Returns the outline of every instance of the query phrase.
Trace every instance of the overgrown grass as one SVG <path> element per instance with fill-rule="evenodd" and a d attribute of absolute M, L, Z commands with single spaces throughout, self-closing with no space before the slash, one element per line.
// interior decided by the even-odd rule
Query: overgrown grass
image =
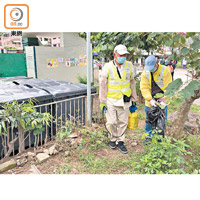
<path fill-rule="evenodd" d="M 145 114 L 144 114 L 140 112 L 138 114 L 138 119 L 140 120 L 144 120 L 145 118 Z"/>
<path fill-rule="evenodd" d="M 84 128 L 77 128 L 76 131 L 78 131 L 82 140 L 81 144 L 72 148 L 69 156 L 67 156 L 64 165 L 59 166 L 56 173 L 63 174 L 124 174 L 134 174 L 145 173 L 138 169 L 144 166 L 142 164 L 137 170 L 136 166 L 140 161 L 146 162 L 144 158 L 147 153 L 153 152 L 153 150 L 146 151 L 147 146 L 142 145 L 142 136 L 144 133 L 144 129 L 141 127 L 135 130 L 127 130 L 125 142 L 128 146 L 129 153 L 125 155 L 120 153 L 118 150 L 111 150 L 108 146 L 108 142 L 109 140 L 105 132 L 104 127 L 96 126 L 98 127 L 93 128 L 85 126 Z M 197 150 L 192 152 L 192 155 L 188 155 L 187 160 L 188 164 L 184 171 L 187 173 L 199 173 L 200 167 L 200 157 L 198 154 L 199 143 L 197 143 Z M 169 152 L 169 148 L 164 144 L 167 150 L 165 153 L 162 148 L 155 149 L 154 144 L 151 148 L 156 150 L 152 154 L 156 156 L 158 153 L 165 155 L 168 150 Z M 186 143 L 194 149 L 196 145 L 194 138 Z M 132 141 L 137 141 L 138 145 L 136 147 L 132 145 Z M 170 165 L 170 159 L 168 160 L 163 159 L 166 164 Z M 142 114 L 138 117 L 144 120 L 144 114 Z M 176 147 L 169 143 L 168 145 L 171 145 L 171 150 Z M 138 113 L 141 111 L 141 107 L 138 109 Z M 151 167 L 155 164 L 160 164 L 156 161 Z M 146 172 L 151 174 L 151 170 Z M 167 173 L 172 173 L 171 171 L 167 171 Z M 141 113 L 145 113 L 143 109 Z M 179 144 L 183 143 L 180 140 Z M 152 162 L 149 156 L 150 161 L 148 162 Z M 173 106 L 177 106 L 175 103 Z M 164 173 L 166 171 L 160 171 Z M 197 109 L 196 105 L 194 108 Z M 152 173 L 155 173 L 154 170 Z M 69 124 L 66 125 L 69 126 Z"/>
<path fill-rule="evenodd" d="M 87 155 L 80 153 L 79 160 L 83 165 L 83 167 L 82 171 L 92 174 L 101 174 L 106 172 L 107 167 L 108 159 L 104 158 L 99 158 L 95 157 L 95 155 L 91 153 L 87 154 Z"/>
<path fill-rule="evenodd" d="M 107 146 L 109 140 L 105 133 L 104 129 L 99 129 L 101 130 L 97 130 L 89 132 L 87 132 L 84 136 L 83 134 L 83 138 L 82 142 L 83 146 L 84 146 L 90 149 L 95 151 L 99 149 L 101 149 Z"/>
<path fill-rule="evenodd" d="M 72 169 L 72 165 L 70 163 L 70 159 L 68 158 L 65 162 L 64 167 L 60 167 L 58 168 L 58 172 L 56 173 L 61 174 L 66 174 L 70 173 Z"/>
<path fill-rule="evenodd" d="M 139 156 L 131 153 L 124 158 L 123 159 L 119 158 L 111 158 L 111 159 L 94 156 L 96 155 L 93 153 L 84 154 L 80 153 L 79 158 L 79 159 L 76 161 L 81 163 L 80 164 L 82 167 L 81 171 L 84 173 L 91 174 L 113 174 L 117 173 L 124 174 L 134 174 L 135 172 L 132 165 L 133 156 L 136 158 Z"/>

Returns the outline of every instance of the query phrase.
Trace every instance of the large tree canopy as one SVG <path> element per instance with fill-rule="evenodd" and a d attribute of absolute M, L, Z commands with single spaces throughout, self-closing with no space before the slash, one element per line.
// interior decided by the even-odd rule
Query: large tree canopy
<path fill-rule="evenodd" d="M 92 33 L 91 36 L 91 40 L 93 44 L 94 48 L 94 51 L 99 52 L 101 52 L 104 57 L 111 59 L 113 58 L 113 51 L 115 46 L 119 44 L 123 44 L 127 46 L 128 50 L 130 53 L 129 59 L 131 59 L 135 56 L 137 56 L 141 55 L 141 50 L 145 50 L 149 53 L 153 50 L 155 50 L 159 48 L 162 42 L 157 39 L 157 35 L 153 36 L 151 33 L 145 32 L 100 32 L 98 33 Z M 86 38 L 85 33 L 79 33 L 81 37 Z M 152 38 L 148 39 L 150 35 L 151 37 Z"/>

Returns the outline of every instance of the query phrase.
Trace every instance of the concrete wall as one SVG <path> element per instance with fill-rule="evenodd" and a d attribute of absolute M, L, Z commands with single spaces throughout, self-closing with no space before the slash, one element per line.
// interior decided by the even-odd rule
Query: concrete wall
<path fill-rule="evenodd" d="M 51 78 L 56 80 L 60 80 L 69 81 L 74 83 L 78 82 L 77 78 L 79 75 L 83 76 L 87 76 L 87 71 L 86 66 L 82 66 L 68 67 L 66 66 L 65 62 L 65 58 L 79 58 L 80 55 L 86 55 L 86 41 L 78 36 L 78 33 L 63 33 L 62 42 L 64 46 L 65 47 L 35 47 L 36 53 L 37 76 L 39 78 Z M 63 58 L 64 62 L 62 63 L 58 63 L 58 67 L 52 68 L 48 68 L 47 65 L 47 59 L 55 59 L 58 58 Z"/>
<path fill-rule="evenodd" d="M 63 46 L 66 47 L 71 47 L 76 48 L 76 47 L 80 49 L 80 51 L 85 51 L 86 53 L 86 42 L 83 38 L 79 37 L 78 33 L 70 32 L 63 32 L 61 38 L 63 38 Z"/>

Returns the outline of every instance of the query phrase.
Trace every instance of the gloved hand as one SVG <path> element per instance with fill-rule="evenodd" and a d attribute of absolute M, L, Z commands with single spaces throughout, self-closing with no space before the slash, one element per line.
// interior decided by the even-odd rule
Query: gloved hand
<path fill-rule="evenodd" d="M 132 102 L 132 104 L 129 108 L 129 110 L 131 113 L 131 115 L 134 111 L 135 113 L 135 110 L 137 110 L 137 108 L 136 103 Z"/>
<path fill-rule="evenodd" d="M 163 101 L 161 101 L 160 104 L 166 107 L 167 106 L 165 102 Z"/>
<path fill-rule="evenodd" d="M 100 103 L 100 108 L 102 112 L 104 109 L 104 108 L 107 109 L 106 107 L 106 103 Z"/>
<path fill-rule="evenodd" d="M 150 102 L 151 106 L 157 107 L 156 106 L 158 105 L 156 105 L 156 101 L 153 99 L 151 99 Z"/>
<path fill-rule="evenodd" d="M 165 102 L 165 99 L 164 98 L 160 98 L 159 100 L 158 98 L 158 102 L 161 104 L 159 105 L 166 107 L 167 106 Z"/>

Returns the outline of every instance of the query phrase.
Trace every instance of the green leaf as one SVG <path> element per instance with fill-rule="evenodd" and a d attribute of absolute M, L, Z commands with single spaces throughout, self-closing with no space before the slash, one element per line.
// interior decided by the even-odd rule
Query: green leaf
<path fill-rule="evenodd" d="M 189 89 L 198 90 L 199 90 L 200 83 L 196 80 L 192 80 L 189 84 L 188 87 L 189 85 Z"/>
<path fill-rule="evenodd" d="M 185 44 L 186 40 L 185 37 L 181 37 L 180 41 L 181 41 L 182 44 Z"/>
<path fill-rule="evenodd" d="M 176 34 L 173 38 L 174 43 L 175 42 L 178 42 L 181 36 L 182 35 Z"/>
<path fill-rule="evenodd" d="M 6 126 L 4 121 L 2 121 L 2 126 L 5 132 L 7 132 Z"/>
<path fill-rule="evenodd" d="M 174 96 L 174 94 L 180 87 L 183 83 L 181 79 L 179 79 L 181 78 L 177 79 L 169 84 L 167 88 L 166 89 L 165 95 L 168 97 L 170 97 Z"/>
<path fill-rule="evenodd" d="M 164 97 L 164 94 L 160 93 L 157 93 L 155 96 L 155 98 L 160 98 Z"/>
<path fill-rule="evenodd" d="M 194 41 L 191 46 L 193 49 L 200 49 L 200 41 Z"/>
<path fill-rule="evenodd" d="M 23 128 L 24 129 L 25 129 L 25 125 L 24 120 L 21 120 L 20 123 Z"/>
<path fill-rule="evenodd" d="M 129 36 L 125 37 L 125 41 L 126 41 L 132 38 L 132 36 L 128 35 Z"/>
<path fill-rule="evenodd" d="M 107 45 L 103 45 L 101 49 L 103 51 L 107 49 Z"/>
<path fill-rule="evenodd" d="M 167 40 L 165 43 L 166 46 L 171 46 L 173 44 L 173 40 Z"/>
<path fill-rule="evenodd" d="M 180 53 L 182 54 L 180 55 L 184 55 L 184 56 L 188 54 L 189 53 L 189 49 L 186 47 L 184 47 L 182 48 Z"/>
<path fill-rule="evenodd" d="M 136 47 L 128 47 L 128 51 L 131 51 L 136 50 Z"/>
<path fill-rule="evenodd" d="M 41 134 L 41 130 L 40 129 L 36 129 L 33 131 L 34 135 L 38 135 Z"/>
<path fill-rule="evenodd" d="M 109 50 L 114 50 L 114 46 L 110 45 L 108 47 Z"/>
<path fill-rule="evenodd" d="M 197 90 L 199 90 L 199 82 L 195 80 L 192 80 L 186 87 L 179 92 L 185 99 L 188 99 L 195 96 L 195 95 L 194 91 Z"/>
<path fill-rule="evenodd" d="M 161 109 L 165 109 L 165 106 L 163 105 L 160 106 Z"/>
<path fill-rule="evenodd" d="M 143 41 L 140 41 L 139 44 L 142 48 L 144 45 L 145 45 Z"/>
<path fill-rule="evenodd" d="M 151 38 L 155 37 L 157 33 L 155 32 L 151 33 L 148 37 L 147 40 L 150 40 Z"/>
<path fill-rule="evenodd" d="M 191 37 L 192 37 L 197 33 L 193 32 L 187 32 L 186 34 L 186 38 Z"/>

